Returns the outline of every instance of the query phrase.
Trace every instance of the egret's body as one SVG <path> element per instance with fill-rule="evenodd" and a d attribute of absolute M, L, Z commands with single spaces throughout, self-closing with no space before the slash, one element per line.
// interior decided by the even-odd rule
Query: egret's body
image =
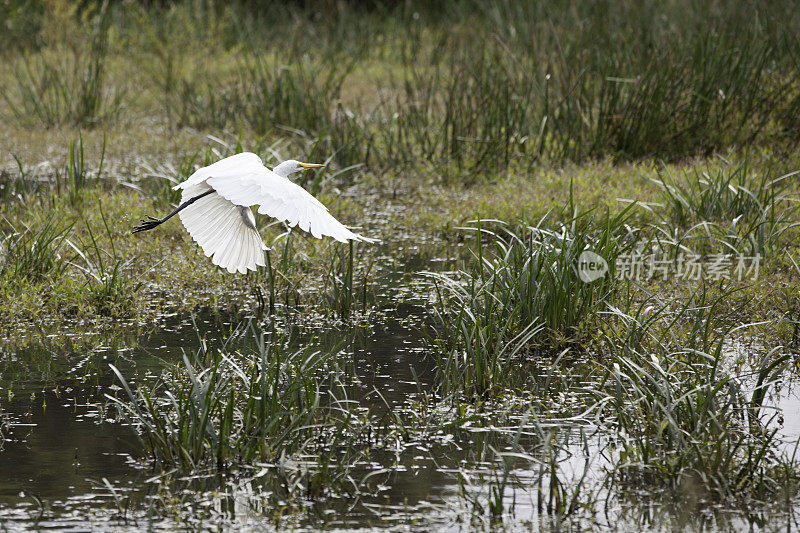
<path fill-rule="evenodd" d="M 182 190 L 181 205 L 174 211 L 162 219 L 150 218 L 134 229 L 134 233 L 151 229 L 177 214 L 191 236 L 202 248 L 206 256 L 212 257 L 213 263 L 231 272 L 243 273 L 265 265 L 264 252 L 267 248 L 258 232 L 250 206 L 258 205 L 258 212 L 286 222 L 291 227 L 297 226 L 318 238 L 328 236 L 340 241 L 373 241 L 351 231 L 332 216 L 325 206 L 304 189 L 288 179 L 288 175 L 299 170 L 323 166 L 288 160 L 271 170 L 265 167 L 257 154 L 245 152 L 221 160 L 198 170 L 174 189 Z"/>

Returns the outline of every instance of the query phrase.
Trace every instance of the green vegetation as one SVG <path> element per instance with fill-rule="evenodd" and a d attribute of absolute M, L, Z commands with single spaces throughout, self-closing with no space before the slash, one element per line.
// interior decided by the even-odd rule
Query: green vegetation
<path fill-rule="evenodd" d="M 108 20 L 106 3 L 101 7 L 91 23 L 91 33 L 87 37 L 88 48 L 70 47 L 65 43 L 43 53 L 23 53 L 17 58 L 14 73 L 14 85 L 10 87 L 3 86 L 4 98 L 15 118 L 26 124 L 36 124 L 46 127 L 61 125 L 88 126 L 114 116 L 121 104 L 122 94 L 109 95 L 105 80 L 105 74 L 108 51 Z M 90 15 L 84 12 L 82 17 L 86 22 Z M 26 16 L 23 5 L 19 16 Z"/>
<path fill-rule="evenodd" d="M 346 479 L 341 479 L 347 470 L 353 443 L 359 436 L 353 407 L 337 399 L 333 389 L 322 391 L 317 379 L 325 365 L 325 355 L 306 350 L 284 353 L 284 339 L 257 333 L 255 353 L 229 353 L 210 349 L 195 355 L 195 364 L 184 356 L 184 366 L 173 369 L 152 386 L 141 386 L 134 391 L 119 371 L 112 367 L 127 395 L 126 399 L 110 398 L 138 432 L 144 446 L 161 468 L 175 467 L 185 473 L 196 473 L 208 468 L 223 470 L 260 463 L 280 463 L 281 475 L 288 476 L 289 459 L 316 455 L 319 470 L 295 473 L 309 475 L 306 497 L 320 497 Z"/>
<path fill-rule="evenodd" d="M 765 408 L 764 401 L 791 359 L 777 347 L 747 363 L 735 373 L 729 370 L 729 329 L 720 332 L 714 327 L 729 293 L 709 302 L 705 290 L 681 308 L 672 310 L 666 304 L 655 310 L 637 307 L 634 316 L 615 310 L 622 327 L 611 334 L 609 359 L 603 363 L 606 373 L 597 392 L 606 412 L 617 424 L 619 460 L 612 475 L 613 481 L 625 487 L 654 486 L 667 488 L 673 497 L 704 501 L 734 501 L 750 498 L 766 501 L 775 498 L 782 500 L 798 490 L 798 466 L 793 459 L 776 452 L 777 428 L 770 426 L 776 414 Z"/>
<path fill-rule="evenodd" d="M 85 2 L 11 0 L 0 4 L 0 333 L 0 451 L 34 412 L 52 383 L 51 411 L 61 404 L 61 391 L 94 381 L 99 428 L 118 420 L 138 434 L 138 460 L 161 486 L 137 497 L 106 479 L 97 482 L 123 516 L 131 504 L 140 517 L 170 517 L 201 529 L 208 520 L 230 520 L 245 500 L 252 515 L 283 525 L 346 527 L 395 520 L 407 526 L 434 521 L 433 491 L 411 503 L 391 492 L 422 471 L 462 505 L 470 527 L 492 528 L 529 521 L 549 530 L 593 528 L 600 510 L 621 517 L 643 498 L 675 525 L 681 512 L 737 518 L 769 502 L 776 517 L 795 509 L 800 469 L 781 431 L 782 414 L 774 407 L 797 377 L 800 265 L 800 19 L 792 2 L 564 2 L 477 1 L 274 3 L 241 1 Z M 172 187 L 203 166 L 241 151 L 255 151 L 268 166 L 289 157 L 327 165 L 296 178 L 341 220 L 382 242 L 358 246 L 318 240 L 257 214 L 256 223 L 270 249 L 260 272 L 231 276 L 213 266 L 175 219 L 145 235 L 129 231 L 144 215 L 168 213 L 180 199 Z M 127 327 L 161 329 L 168 318 L 201 312 L 220 319 L 196 330 L 199 346 L 142 370 L 141 353 L 127 361 L 124 347 L 144 341 Z M 586 252 L 607 262 L 608 272 L 593 281 L 581 277 Z M 148 353 L 154 359 L 186 342 L 170 338 Z M 206 344 L 205 334 L 226 330 L 233 335 L 220 346 Z M 384 375 L 387 360 L 401 361 L 409 375 Z M 28 377 L 33 384 L 23 407 L 17 390 Z M 106 344 L 120 352 L 110 361 L 97 356 Z M 633 256 L 647 272 L 623 270 Z M 687 276 L 687 258 L 706 269 Z M 252 319 L 250 338 L 234 325 Z"/>
<path fill-rule="evenodd" d="M 591 340 L 601 315 L 612 301 L 616 287 L 613 266 L 620 254 L 630 250 L 633 243 L 624 226 L 630 207 L 615 217 L 594 222 L 588 213 L 578 215 L 555 231 L 544 230 L 544 220 L 533 227 L 510 227 L 502 223 L 492 222 L 469 229 L 476 230 L 481 241 L 485 236 L 490 242 L 489 251 L 480 242 L 470 270 L 456 279 L 444 274 L 430 273 L 437 291 L 439 324 L 436 329 L 436 353 L 445 393 L 460 389 L 468 396 L 490 394 L 493 387 L 509 387 L 503 380 L 514 376 L 509 367 L 536 351 L 555 352 Z M 584 250 L 593 250 L 613 265 L 609 275 L 588 283 L 579 278 L 576 268 Z"/>

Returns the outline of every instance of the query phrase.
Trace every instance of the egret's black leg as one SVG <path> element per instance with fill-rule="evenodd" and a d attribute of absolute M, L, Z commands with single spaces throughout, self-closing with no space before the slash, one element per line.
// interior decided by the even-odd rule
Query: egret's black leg
<path fill-rule="evenodd" d="M 137 226 L 133 228 L 132 233 L 136 233 L 152 229 L 163 223 L 196 201 L 216 191 L 212 189 L 190 199 L 183 203 L 172 212 L 160 220 L 149 215 L 146 215 L 147 218 L 142 220 L 142 222 Z"/>

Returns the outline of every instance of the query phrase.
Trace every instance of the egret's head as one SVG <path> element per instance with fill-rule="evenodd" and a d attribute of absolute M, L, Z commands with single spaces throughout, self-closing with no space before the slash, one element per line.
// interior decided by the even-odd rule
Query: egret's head
<path fill-rule="evenodd" d="M 305 163 L 294 160 L 287 160 L 273 168 L 273 172 L 283 177 L 286 177 L 291 174 L 300 171 L 313 168 L 320 168 L 326 166 L 321 164 Z"/>

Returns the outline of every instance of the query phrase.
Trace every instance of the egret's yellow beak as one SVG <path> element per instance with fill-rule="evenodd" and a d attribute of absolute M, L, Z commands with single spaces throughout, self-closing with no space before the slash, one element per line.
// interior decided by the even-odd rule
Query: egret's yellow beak
<path fill-rule="evenodd" d="M 299 166 L 304 169 L 321 168 L 325 166 L 324 164 L 303 163 L 299 163 Z"/>

